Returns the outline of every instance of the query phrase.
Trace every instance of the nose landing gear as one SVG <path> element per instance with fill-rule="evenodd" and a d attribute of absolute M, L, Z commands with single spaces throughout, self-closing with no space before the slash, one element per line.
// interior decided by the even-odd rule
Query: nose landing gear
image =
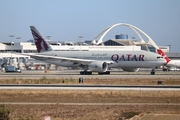
<path fill-rule="evenodd" d="M 150 73 L 151 75 L 155 75 L 155 69 L 153 68 Z"/>

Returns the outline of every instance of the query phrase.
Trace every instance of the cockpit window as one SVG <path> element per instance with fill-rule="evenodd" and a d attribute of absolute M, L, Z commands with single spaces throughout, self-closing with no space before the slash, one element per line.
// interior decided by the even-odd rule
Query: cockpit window
<path fill-rule="evenodd" d="M 157 59 L 164 58 L 161 56 L 157 56 Z"/>

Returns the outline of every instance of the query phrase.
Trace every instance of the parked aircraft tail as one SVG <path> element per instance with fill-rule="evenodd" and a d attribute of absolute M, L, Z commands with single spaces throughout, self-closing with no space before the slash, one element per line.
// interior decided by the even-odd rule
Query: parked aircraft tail
<path fill-rule="evenodd" d="M 50 45 L 43 37 L 36 28 L 35 26 L 30 26 L 30 27 L 32 34 L 32 35 L 34 39 L 37 50 L 38 53 L 48 51 L 52 51 L 52 49 Z"/>
<path fill-rule="evenodd" d="M 169 58 L 168 57 L 161 49 L 157 49 L 158 54 L 165 58 L 166 62 L 167 65 L 168 63 L 172 60 Z"/>

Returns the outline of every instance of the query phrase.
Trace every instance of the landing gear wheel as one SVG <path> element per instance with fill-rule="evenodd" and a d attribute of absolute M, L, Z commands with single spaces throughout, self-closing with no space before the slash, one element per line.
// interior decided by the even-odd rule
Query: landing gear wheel
<path fill-rule="evenodd" d="M 155 75 L 155 70 L 153 68 L 150 74 L 152 75 Z"/>
<path fill-rule="evenodd" d="M 110 71 L 105 71 L 107 72 L 98 72 L 99 75 L 109 75 L 110 73 Z"/>
<path fill-rule="evenodd" d="M 80 75 L 92 75 L 92 72 L 90 71 L 82 71 L 81 70 Z"/>

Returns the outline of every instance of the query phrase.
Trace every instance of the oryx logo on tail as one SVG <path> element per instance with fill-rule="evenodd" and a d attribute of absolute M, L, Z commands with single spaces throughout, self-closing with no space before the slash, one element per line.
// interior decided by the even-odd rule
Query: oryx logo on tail
<path fill-rule="evenodd" d="M 157 53 L 163 57 L 164 57 L 166 61 L 166 65 L 169 61 L 171 61 L 171 59 L 169 59 L 167 55 L 160 49 L 157 49 Z"/>
<path fill-rule="evenodd" d="M 35 43 L 37 50 L 38 53 L 47 51 L 51 51 L 52 50 L 49 44 L 46 42 L 42 36 L 34 26 L 30 26 L 33 37 L 35 41 Z"/>

